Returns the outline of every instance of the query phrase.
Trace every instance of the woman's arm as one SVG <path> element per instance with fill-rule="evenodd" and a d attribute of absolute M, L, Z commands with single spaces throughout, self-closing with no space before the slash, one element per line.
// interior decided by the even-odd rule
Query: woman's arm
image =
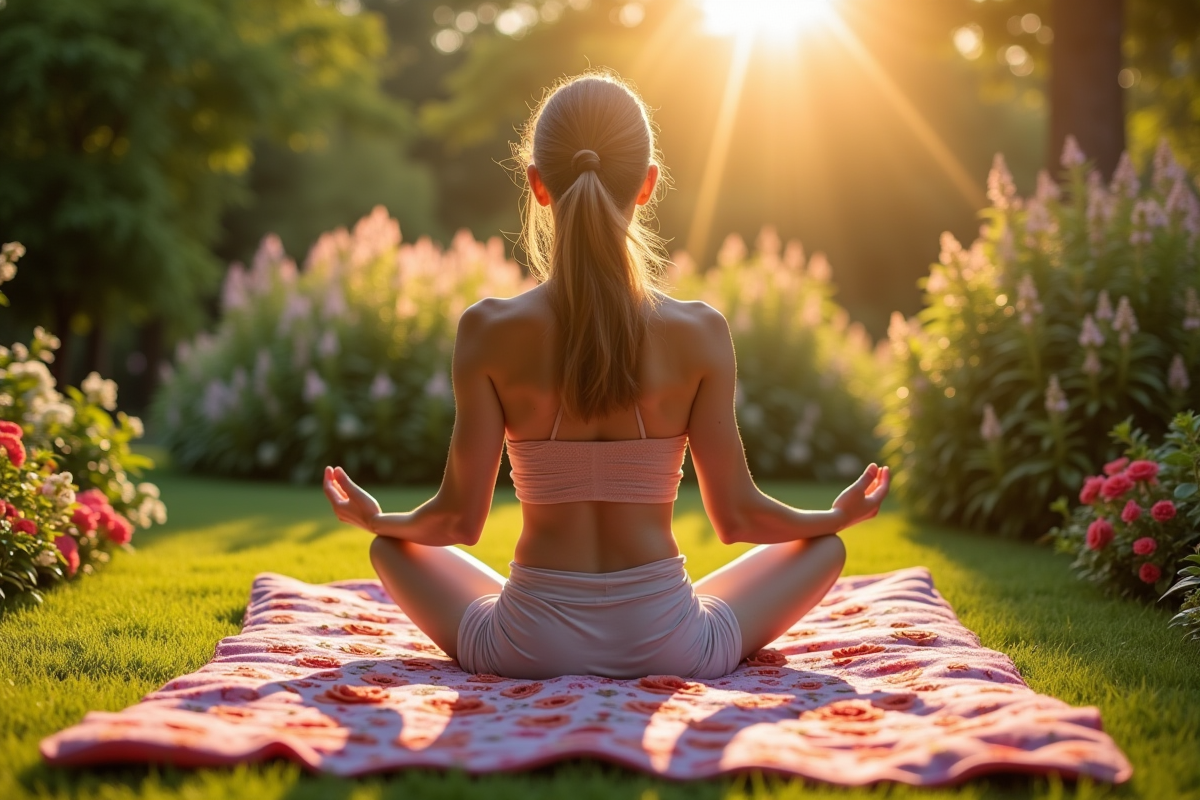
<path fill-rule="evenodd" d="M 829 510 L 809 511 L 792 508 L 762 493 L 751 479 L 735 418 L 736 362 L 728 326 L 721 313 L 702 305 L 698 343 L 705 355 L 704 373 L 692 407 L 689 424 L 689 439 L 704 506 L 720 540 L 725 543 L 773 544 L 835 533 L 875 515 L 888 491 L 890 480 L 888 468 L 870 465 L 858 480 L 840 494 Z"/>
<path fill-rule="evenodd" d="M 452 363 L 455 419 L 446 469 L 441 486 L 435 496 L 412 511 L 384 513 L 371 495 L 356 485 L 341 468 L 326 467 L 324 489 L 338 518 L 378 535 L 430 546 L 470 545 L 477 542 L 490 509 L 500 461 L 504 432 L 503 410 L 486 368 L 489 346 L 496 346 L 488 330 L 492 319 L 486 299 L 467 309 L 460 319 Z"/>

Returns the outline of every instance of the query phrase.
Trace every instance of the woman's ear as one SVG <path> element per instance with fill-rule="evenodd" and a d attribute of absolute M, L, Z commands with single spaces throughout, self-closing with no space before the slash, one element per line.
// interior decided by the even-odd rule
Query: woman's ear
<path fill-rule="evenodd" d="M 645 180 L 635 201 L 637 205 L 645 205 L 653 196 L 659 176 L 659 168 L 657 164 L 651 163 L 648 168 Z"/>
<path fill-rule="evenodd" d="M 527 176 L 533 196 L 540 206 L 549 206 L 551 203 L 551 197 L 536 167 L 531 163 L 527 168 Z"/>

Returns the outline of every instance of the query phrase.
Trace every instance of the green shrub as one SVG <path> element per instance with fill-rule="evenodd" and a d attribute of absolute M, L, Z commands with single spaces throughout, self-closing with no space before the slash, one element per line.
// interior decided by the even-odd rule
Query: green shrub
<path fill-rule="evenodd" d="M 1054 504 L 1066 521 L 1050 532 L 1058 550 L 1075 556 L 1072 568 L 1080 578 L 1097 584 L 1109 593 L 1151 600 L 1159 598 L 1200 541 L 1200 417 L 1190 411 L 1177 415 L 1160 445 L 1152 448 L 1146 435 L 1126 421 L 1115 426 L 1110 437 L 1124 448 L 1122 457 L 1105 465 L 1102 474 L 1087 478 L 1079 495 L 1080 503 L 1072 512 L 1065 498 Z"/>
<path fill-rule="evenodd" d="M 923 282 L 926 308 L 912 321 L 894 315 L 889 335 L 896 365 L 884 415 L 887 460 L 895 467 L 897 491 L 918 514 L 937 520 L 1008 535 L 1038 537 L 1055 523 L 1049 504 L 1058 496 L 1077 491 L 1088 471 L 1114 455 L 1105 433 L 1125 417 L 1153 435 L 1161 434 L 1175 411 L 1200 405 L 1200 297 L 1200 247 L 1200 203 L 1167 146 L 1159 147 L 1145 191 L 1127 155 L 1106 187 L 1071 139 L 1064 154 L 1065 189 L 1043 172 L 1034 197 L 1020 199 L 1000 155 L 989 178 L 989 199 L 980 236 L 968 249 L 944 233 L 940 259 Z"/>
<path fill-rule="evenodd" d="M 729 236 L 721 249 L 717 265 L 700 275 L 686 257 L 677 257 L 676 297 L 703 300 L 727 315 L 734 341 L 738 368 L 737 414 L 750 468 L 756 476 L 836 480 L 858 475 L 869 461 L 878 458 L 879 442 L 875 434 L 879 413 L 878 363 L 862 325 L 849 323 L 847 312 L 834 302 L 829 265 L 820 253 L 806 261 L 799 242 L 790 242 L 785 249 L 773 229 L 765 228 L 759 236 L 755 253 L 750 254 L 740 237 Z"/>
<path fill-rule="evenodd" d="M 177 463 L 186 469 L 232 475 L 284 478 L 299 482 L 318 480 L 325 464 L 340 464 L 367 480 L 437 481 L 442 476 L 453 420 L 452 394 L 448 370 L 458 318 L 465 308 L 484 296 L 513 296 L 529 285 L 515 263 L 505 260 L 501 239 L 480 243 L 463 231 L 444 252 L 427 239 L 401 244 L 399 227 L 379 206 L 350 232 L 342 228 L 322 236 L 310 251 L 303 271 L 286 257 L 277 237 L 266 237 L 249 270 L 234 264 L 225 281 L 222 299 L 223 315 L 215 331 L 179 348 L 175 372 L 167 377 L 155 401 L 155 416 Z"/>

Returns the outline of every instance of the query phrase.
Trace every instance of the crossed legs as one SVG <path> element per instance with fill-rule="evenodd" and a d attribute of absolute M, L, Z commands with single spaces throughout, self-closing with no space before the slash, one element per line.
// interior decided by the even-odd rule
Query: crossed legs
<path fill-rule="evenodd" d="M 742 630 L 743 658 L 777 638 L 823 598 L 840 574 L 845 560 L 845 546 L 835 534 L 798 541 L 757 547 L 695 583 L 696 593 L 719 597 L 732 608 Z M 499 593 L 506 581 L 501 575 L 471 555 L 455 547 L 430 547 L 378 536 L 370 546 L 371 561 L 390 596 L 415 624 L 452 658 L 457 656 L 458 626 L 468 606 L 480 597 Z"/>

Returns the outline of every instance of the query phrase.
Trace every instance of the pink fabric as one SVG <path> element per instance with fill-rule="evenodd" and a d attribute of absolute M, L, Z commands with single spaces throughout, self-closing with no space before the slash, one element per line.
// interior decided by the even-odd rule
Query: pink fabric
<path fill-rule="evenodd" d="M 582 674 L 629 678 L 667 671 L 689 677 L 721 677 L 735 669 L 742 656 L 741 626 L 729 605 L 718 598 L 697 595 L 685 570 L 685 556 L 678 556 L 615 572 L 591 574 L 535 568 L 512 562 L 510 576 L 501 594 L 484 596 L 469 606 L 461 621 L 456 651 L 461 666 L 468 671 L 497 673 L 507 676 L 541 679 L 567 674 Z"/>
<path fill-rule="evenodd" d="M 165 761 L 183 765 L 222 765 L 282 755 L 324 773 L 355 775 L 411 766 L 458 767 L 473 773 L 522 769 L 572 757 L 593 756 L 670 778 L 701 778 L 754 767 L 848 786 L 884 781 L 937 786 L 992 772 L 1056 773 L 1121 783 L 1131 777 L 1130 763 L 1101 728 L 1097 708 L 1074 708 L 1027 688 L 1006 655 L 981 647 L 934 588 L 925 568 L 913 568 L 883 575 L 842 578 L 824 602 L 772 645 L 725 678 L 703 681 L 659 675 L 630 681 L 572 676 L 534 682 L 463 673 L 400 613 L 375 581 L 348 581 L 320 586 L 269 573 L 256 578 L 243 632 L 220 642 L 213 661 L 119 713 L 90 712 L 81 723 L 41 742 L 44 760 L 55 765 L 105 764 L 116 761 Z"/>
<path fill-rule="evenodd" d="M 543 504 L 584 501 L 651 503 L 674 502 L 677 498 L 688 434 L 669 438 L 647 439 L 639 408 L 634 405 L 641 438 L 637 440 L 595 441 L 559 441 L 556 437 L 562 414 L 560 406 L 549 440 L 505 441 L 512 467 L 510 474 L 519 500 L 524 503 Z"/>

